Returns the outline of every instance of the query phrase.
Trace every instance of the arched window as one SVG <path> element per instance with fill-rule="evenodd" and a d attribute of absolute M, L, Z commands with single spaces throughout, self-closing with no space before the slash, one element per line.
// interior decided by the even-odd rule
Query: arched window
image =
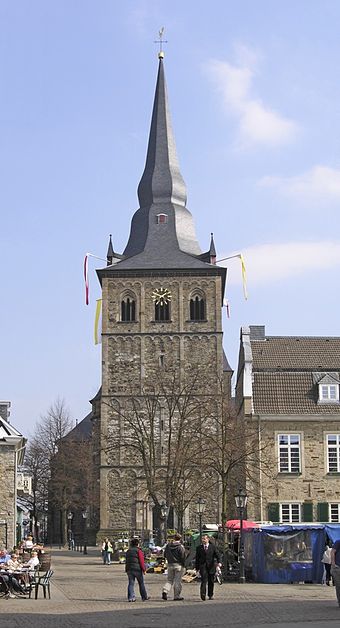
<path fill-rule="evenodd" d="M 121 321 L 124 322 L 132 322 L 136 321 L 136 303 L 134 299 L 130 296 L 126 296 L 122 299 L 121 304 Z"/>
<path fill-rule="evenodd" d="M 205 301 L 203 297 L 197 295 L 197 296 L 192 297 L 190 300 L 190 320 L 193 321 L 200 321 L 205 320 L 206 316 L 205 307 Z"/>
<path fill-rule="evenodd" d="M 155 321 L 159 322 L 166 321 L 170 321 L 170 303 L 168 302 L 160 301 L 162 302 L 155 303 Z"/>

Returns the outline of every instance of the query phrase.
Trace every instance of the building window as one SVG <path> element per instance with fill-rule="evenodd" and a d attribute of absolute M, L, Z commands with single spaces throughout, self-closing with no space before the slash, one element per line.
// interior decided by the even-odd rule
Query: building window
<path fill-rule="evenodd" d="M 327 467 L 328 465 L 327 472 L 330 473 L 340 473 L 340 434 L 327 434 Z"/>
<path fill-rule="evenodd" d="M 169 322 L 170 320 L 170 304 L 171 303 L 162 301 L 162 302 L 155 303 L 155 321 L 160 322 Z"/>
<path fill-rule="evenodd" d="M 157 224 L 164 224 L 168 222 L 168 215 L 163 213 L 159 214 L 158 214 L 156 218 L 157 218 Z"/>
<path fill-rule="evenodd" d="M 332 523 L 339 523 L 340 521 L 340 504 L 338 503 L 330 503 L 329 506 L 329 521 Z"/>
<path fill-rule="evenodd" d="M 281 434 L 278 436 L 279 448 L 279 473 L 300 473 L 300 435 L 296 434 Z"/>
<path fill-rule="evenodd" d="M 319 384 L 319 402 L 324 403 L 339 403 L 339 386 L 336 384 Z"/>
<path fill-rule="evenodd" d="M 299 523 L 301 520 L 301 505 L 298 503 L 281 503 L 280 506 L 280 523 Z"/>
<path fill-rule="evenodd" d="M 190 299 L 190 320 L 193 321 L 200 321 L 205 320 L 206 315 L 205 314 L 205 299 L 199 296 L 196 296 Z"/>
<path fill-rule="evenodd" d="M 126 296 L 121 302 L 121 321 L 124 322 L 132 322 L 136 321 L 136 304 L 134 299 L 129 296 Z"/>

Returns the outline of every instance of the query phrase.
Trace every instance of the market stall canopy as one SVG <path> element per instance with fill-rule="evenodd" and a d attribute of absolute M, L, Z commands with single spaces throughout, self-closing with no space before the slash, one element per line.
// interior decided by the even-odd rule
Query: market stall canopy
<path fill-rule="evenodd" d="M 226 523 L 226 527 L 230 529 L 236 530 L 240 530 L 240 521 L 239 519 L 235 519 L 233 520 L 228 520 Z M 257 523 L 247 520 L 243 520 L 243 529 L 248 530 L 246 529 L 251 529 L 260 527 Z"/>

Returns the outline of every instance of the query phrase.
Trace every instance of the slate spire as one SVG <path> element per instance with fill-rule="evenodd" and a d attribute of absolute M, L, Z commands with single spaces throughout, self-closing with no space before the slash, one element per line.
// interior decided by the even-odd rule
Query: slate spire
<path fill-rule="evenodd" d="M 186 207 L 186 187 L 180 171 L 174 137 L 171 122 L 163 63 L 164 54 L 160 52 L 157 78 L 146 159 L 145 167 L 138 188 L 139 208 L 132 218 L 129 240 L 124 251 L 124 258 L 131 258 L 139 255 L 143 256 L 143 263 L 158 265 L 170 264 L 174 266 L 180 263 L 181 252 L 194 256 L 201 255 L 201 250 L 196 237 L 193 219 L 190 212 Z M 138 262 L 142 261 L 139 257 Z"/>
<path fill-rule="evenodd" d="M 138 189 L 138 197 L 141 208 L 153 204 L 171 202 L 180 205 L 185 206 L 187 198 L 185 184 L 180 172 L 175 142 L 171 122 L 163 64 L 163 58 L 160 57 L 151 124 L 146 161 L 145 168 Z"/>

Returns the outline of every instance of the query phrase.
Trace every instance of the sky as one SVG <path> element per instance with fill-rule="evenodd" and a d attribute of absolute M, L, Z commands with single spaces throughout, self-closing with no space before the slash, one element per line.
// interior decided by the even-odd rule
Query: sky
<path fill-rule="evenodd" d="M 339 335 L 340 77 L 340 3 L 336 0 L 229 0 L 161 1 L 153 0 L 0 0 L 0 225 L 0 330 L 0 399 L 12 401 L 10 422 L 26 436 L 32 433 L 35 424 L 57 398 L 64 399 L 74 421 L 80 421 L 91 409 L 89 402 L 100 386 L 101 349 L 92 342 L 95 304 L 101 290 L 94 270 L 103 263 L 90 258 L 90 305 L 84 305 L 83 259 L 86 252 L 105 259 L 110 232 L 116 252 L 122 252 L 128 240 L 131 217 L 138 207 L 137 188 L 144 166 L 158 62 L 158 30 L 164 26 L 165 72 L 178 155 L 201 248 L 207 251 L 213 231 L 218 259 L 242 252 L 246 263 L 248 299 L 244 299 L 239 259 L 229 260 L 226 295 L 230 306 L 230 319 L 223 310 L 224 347 L 233 370 L 237 367 L 240 328 L 245 325 L 265 325 L 267 335 Z"/>

